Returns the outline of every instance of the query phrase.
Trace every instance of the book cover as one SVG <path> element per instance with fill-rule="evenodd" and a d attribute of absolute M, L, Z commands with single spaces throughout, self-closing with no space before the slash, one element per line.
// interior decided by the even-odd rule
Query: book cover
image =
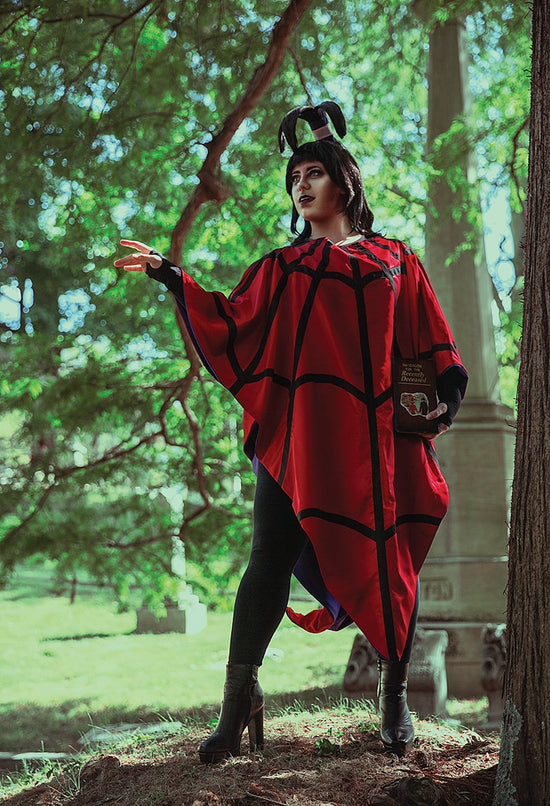
<path fill-rule="evenodd" d="M 411 359 L 395 358 L 393 365 L 393 387 L 395 426 L 396 431 L 402 433 L 437 433 L 438 429 L 437 422 L 425 419 L 428 412 L 436 408 L 437 404 L 436 383 L 436 375 L 434 362 L 426 359 Z"/>

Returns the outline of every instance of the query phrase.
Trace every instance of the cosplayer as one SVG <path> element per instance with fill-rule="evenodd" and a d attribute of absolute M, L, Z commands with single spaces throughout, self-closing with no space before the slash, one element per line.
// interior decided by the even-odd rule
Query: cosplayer
<path fill-rule="evenodd" d="M 381 737 L 387 750 L 403 754 L 415 736 L 406 700 L 407 676 L 418 611 L 418 574 L 448 504 L 448 490 L 437 463 L 431 439 L 449 428 L 466 388 L 467 375 L 425 271 L 415 254 L 404 243 L 376 234 L 356 161 L 332 134 L 329 117 L 341 137 L 346 133 L 345 121 L 337 104 L 326 102 L 317 107 L 299 107 L 285 117 L 278 136 L 282 152 L 286 141 L 293 151 L 286 170 L 286 188 L 292 200 L 292 244 L 269 253 L 249 267 L 230 297 L 205 291 L 188 274 L 139 241 L 121 241 L 135 252 L 114 262 L 116 267 L 145 272 L 171 290 L 204 366 L 238 399 L 244 410 L 245 449 L 257 473 L 251 557 L 236 597 L 222 710 L 217 730 L 198 749 L 201 761 L 212 764 L 239 753 L 242 734 L 247 726 L 251 748 L 263 746 L 264 700 L 257 673 L 271 639 L 286 610 L 293 622 L 314 633 L 355 623 L 379 653 Z M 395 433 L 391 359 L 395 356 L 432 359 L 437 379 L 438 404 L 426 416 L 419 434 Z M 305 615 L 286 607 L 293 573 L 323 606 Z M 308 121 L 315 140 L 298 146 L 295 130 L 298 117 Z"/>

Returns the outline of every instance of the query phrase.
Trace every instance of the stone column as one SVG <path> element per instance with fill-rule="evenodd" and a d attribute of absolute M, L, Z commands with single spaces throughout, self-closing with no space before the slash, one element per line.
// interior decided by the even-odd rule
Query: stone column
<path fill-rule="evenodd" d="M 486 264 L 480 224 L 481 213 L 474 161 L 468 137 L 468 93 L 467 60 L 462 22 L 451 20 L 442 25 L 436 24 L 430 33 L 429 72 L 428 158 L 433 170 L 426 219 L 426 267 L 470 375 L 467 396 L 450 433 L 435 442 L 441 465 L 451 490 L 451 506 L 421 574 L 421 624 L 446 629 L 449 635 L 447 662 L 449 693 L 455 696 L 482 695 L 479 673 L 482 630 L 486 623 L 505 620 L 507 572 L 507 529 L 513 466 L 514 427 L 512 411 L 501 404 L 491 310 L 492 290 Z M 427 5 L 419 2 L 416 9 Z"/>

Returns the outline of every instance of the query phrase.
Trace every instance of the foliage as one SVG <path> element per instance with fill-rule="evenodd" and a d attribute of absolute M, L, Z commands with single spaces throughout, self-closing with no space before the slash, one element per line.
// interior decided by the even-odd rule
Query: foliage
<path fill-rule="evenodd" d="M 251 471 L 239 448 L 239 413 L 229 395 L 203 373 L 198 379 L 182 342 L 170 298 L 142 276 L 125 276 L 111 268 L 118 237 L 132 233 L 163 251 L 197 180 L 210 140 L 231 113 L 265 54 L 274 23 L 286 7 L 282 0 L 193 3 L 188 0 L 96 0 L 72 2 L 23 0 L 0 7 L 3 81 L 0 194 L 3 221 L 0 266 L 1 447 L 4 460 L 0 475 L 0 559 L 6 575 L 24 557 L 40 556 L 56 562 L 60 578 L 94 578 L 110 586 L 124 605 L 137 585 L 153 608 L 174 592 L 170 561 L 173 538 L 183 538 L 194 578 L 214 601 L 241 565 L 250 532 Z M 336 96 L 350 121 L 348 139 L 359 160 L 378 228 L 421 248 L 428 173 L 437 169 L 451 176 L 453 155 L 467 141 L 478 149 L 481 181 L 489 194 L 500 188 L 519 210 L 522 200 L 528 91 L 526 69 L 527 15 L 508 2 L 429 3 L 421 19 L 416 4 L 370 0 L 328 1 L 305 15 L 272 89 L 237 132 L 220 165 L 230 196 L 222 205 L 204 204 L 185 243 L 184 265 L 205 287 L 229 291 L 253 258 L 287 241 L 288 202 L 281 193 L 283 162 L 276 152 L 275 136 L 282 113 L 309 93 L 315 101 Z M 459 121 L 448 135 L 442 164 L 425 162 L 427 27 L 451 12 L 466 15 L 475 103 L 469 121 Z M 518 334 L 503 320 L 508 352 Z"/>

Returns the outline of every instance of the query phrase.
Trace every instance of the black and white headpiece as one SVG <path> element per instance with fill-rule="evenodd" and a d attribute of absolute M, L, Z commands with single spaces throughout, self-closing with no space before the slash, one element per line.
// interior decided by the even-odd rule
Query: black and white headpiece
<path fill-rule="evenodd" d="M 309 124 L 315 140 L 335 140 L 329 123 L 332 122 L 337 133 L 341 137 L 345 136 L 347 129 L 345 119 L 339 105 L 331 101 L 325 101 L 315 107 L 306 105 L 297 107 L 286 114 L 280 126 L 278 136 L 279 146 L 282 154 L 287 142 L 294 153 L 298 148 L 296 136 L 296 123 L 299 118 L 304 120 Z"/>

